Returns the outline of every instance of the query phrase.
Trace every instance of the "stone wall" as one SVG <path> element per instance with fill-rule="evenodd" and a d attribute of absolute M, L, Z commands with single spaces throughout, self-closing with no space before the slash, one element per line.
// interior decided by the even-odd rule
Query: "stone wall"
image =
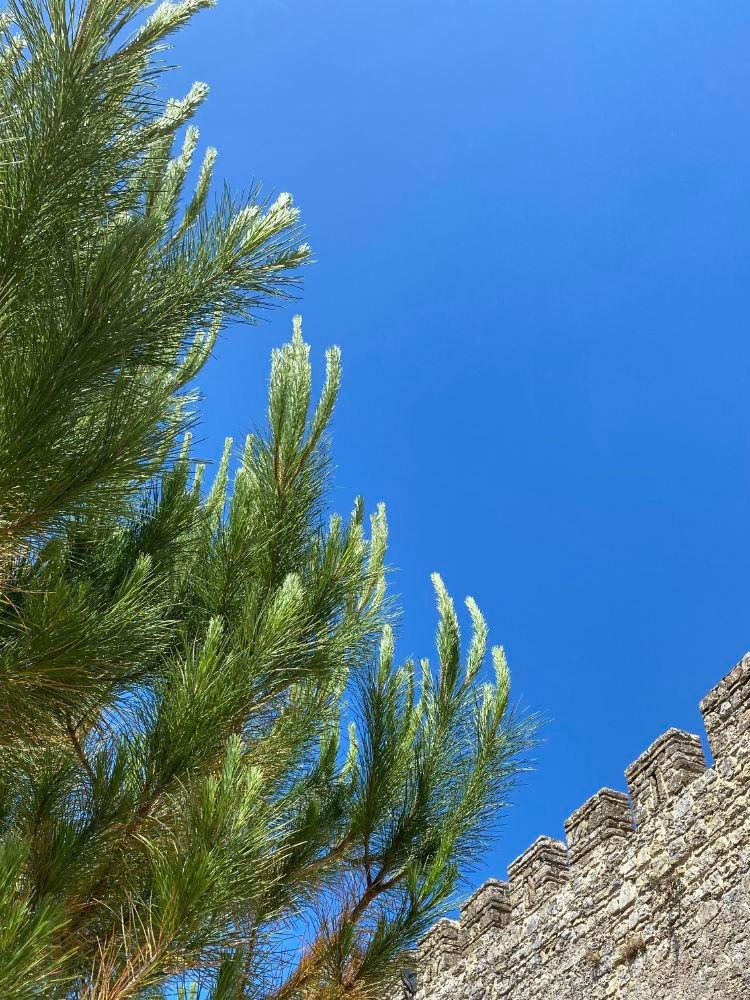
<path fill-rule="evenodd" d="M 673 728 L 662 736 L 625 771 L 630 795 L 604 788 L 585 803 L 565 823 L 567 843 L 542 836 L 508 868 L 509 882 L 489 880 L 460 907 L 460 921 L 441 920 L 424 939 L 416 955 L 417 1000 L 604 1000 L 750 1000 L 750 657 L 749 653 L 700 704 L 715 764 L 708 769 L 699 737 Z"/>

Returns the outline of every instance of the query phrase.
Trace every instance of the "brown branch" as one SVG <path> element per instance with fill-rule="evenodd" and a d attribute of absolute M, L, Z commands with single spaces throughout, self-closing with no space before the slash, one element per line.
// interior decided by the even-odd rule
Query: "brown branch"
<path fill-rule="evenodd" d="M 70 714 L 66 712 L 65 716 L 66 730 L 69 737 L 75 753 L 81 764 L 92 785 L 96 783 L 96 776 L 86 756 L 71 719 Z"/>
<path fill-rule="evenodd" d="M 371 870 L 369 848 L 369 836 L 366 832 L 364 836 L 363 847 L 364 851 L 363 864 L 368 888 L 374 883 L 371 875 Z"/>
<path fill-rule="evenodd" d="M 315 867 L 323 866 L 329 863 L 340 859 L 344 857 L 347 851 L 353 842 L 354 838 L 350 836 L 346 836 L 342 841 L 314 863 Z"/>
<path fill-rule="evenodd" d="M 277 494 L 281 494 L 280 470 L 279 466 L 280 452 L 280 439 L 277 435 L 274 442 L 273 461 L 273 478 L 276 486 Z"/>
<path fill-rule="evenodd" d="M 355 904 L 340 916 L 337 930 L 330 936 L 320 934 L 300 961 L 297 967 L 289 978 L 272 996 L 269 1000 L 293 1000 L 297 993 L 307 985 L 319 969 L 328 947 L 339 939 L 346 923 L 357 923 L 376 899 L 402 881 L 405 874 L 404 870 L 386 879 L 386 869 L 382 868 Z M 359 971 L 358 967 L 340 984 L 344 995 L 349 994 L 357 986 Z"/>
<path fill-rule="evenodd" d="M 396 885 L 403 879 L 404 875 L 403 871 L 393 876 L 389 879 L 384 878 L 385 872 L 382 868 L 371 884 L 345 918 L 353 922 L 357 922 L 372 903 L 381 895 Z"/>

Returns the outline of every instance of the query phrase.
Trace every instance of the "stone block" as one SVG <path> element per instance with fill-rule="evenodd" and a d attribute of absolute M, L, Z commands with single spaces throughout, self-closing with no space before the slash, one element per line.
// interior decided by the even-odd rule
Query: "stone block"
<path fill-rule="evenodd" d="M 644 823 L 661 811 L 664 805 L 697 777 L 705 772 L 706 766 L 704 751 L 699 736 L 676 729 L 671 729 L 656 740 L 625 772 L 637 823 Z"/>
<path fill-rule="evenodd" d="M 492 879 L 484 883 L 460 908 L 460 941 L 462 949 L 469 948 L 485 934 L 489 929 L 506 927 L 509 921 L 511 909 L 509 886 L 504 882 Z"/>
<path fill-rule="evenodd" d="M 629 798 L 626 794 L 610 789 L 602 789 L 593 796 L 574 812 L 564 824 L 568 842 L 569 855 L 571 864 L 578 864 L 596 848 L 615 839 L 621 841 L 629 837 L 633 831 L 633 820 Z"/>
<path fill-rule="evenodd" d="M 750 653 L 747 653 L 735 667 L 700 703 L 700 708 L 713 754 L 717 761 L 733 757 L 746 760 L 750 755 Z"/>
<path fill-rule="evenodd" d="M 520 891 L 521 904 L 525 910 L 530 911 L 536 908 L 551 897 L 568 879 L 568 856 L 565 844 L 549 837 L 544 836 L 539 838 L 517 859 L 508 868 L 511 889 Z"/>
<path fill-rule="evenodd" d="M 436 923 L 422 940 L 419 950 L 419 960 L 422 965 L 425 984 L 432 982 L 445 973 L 454 966 L 459 956 L 459 924 L 457 920 L 443 919 Z"/>

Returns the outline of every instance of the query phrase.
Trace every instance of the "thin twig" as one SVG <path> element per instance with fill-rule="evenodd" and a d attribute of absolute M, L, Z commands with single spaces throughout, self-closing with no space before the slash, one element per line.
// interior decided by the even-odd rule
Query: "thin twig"
<path fill-rule="evenodd" d="M 66 729 L 74 750 L 92 785 L 96 782 L 96 776 L 85 754 L 76 732 L 76 728 L 74 727 L 69 712 L 65 714 L 66 725 Z"/>

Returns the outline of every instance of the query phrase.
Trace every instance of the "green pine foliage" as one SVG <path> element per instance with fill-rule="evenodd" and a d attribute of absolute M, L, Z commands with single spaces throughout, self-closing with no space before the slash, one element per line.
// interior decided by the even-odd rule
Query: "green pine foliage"
<path fill-rule="evenodd" d="M 0 25 L 0 272 L 0 498 L 0 554 L 22 540 L 53 532 L 88 505 L 119 503 L 123 487 L 156 473 L 187 419 L 185 388 L 202 368 L 224 319 L 251 318 L 292 280 L 293 270 L 309 256 L 296 231 L 297 214 L 286 194 L 272 203 L 257 201 L 257 190 L 239 201 L 226 193 L 208 205 L 215 151 L 206 151 L 192 197 L 182 198 L 199 137 L 194 126 L 187 127 L 179 151 L 175 139 L 208 94 L 205 85 L 197 83 L 183 99 L 158 105 L 159 54 L 170 34 L 214 0 L 166 1 L 134 29 L 134 21 L 151 5 L 145 0 L 93 0 L 82 7 L 71 0 L 11 0 Z"/>
<path fill-rule="evenodd" d="M 146 0 L 12 0 L 3 23 L 0 195 L 0 560 L 0 995 L 9 1000 L 167 1000 L 338 1000 L 377 997 L 399 967 L 403 952 L 451 904 L 462 873 L 476 861 L 506 802 L 532 732 L 508 707 L 509 678 L 503 652 L 495 647 L 487 670 L 487 627 L 475 602 L 467 600 L 468 641 L 462 642 L 456 609 L 439 576 L 434 577 L 438 620 L 435 662 L 398 662 L 394 650 L 395 605 L 386 587 L 386 516 L 381 507 L 368 517 L 360 499 L 347 519 L 329 515 L 329 427 L 341 380 L 340 352 L 329 350 L 324 388 L 313 401 L 311 363 L 298 318 L 290 342 L 273 353 L 266 427 L 237 449 L 229 442 L 209 484 L 191 452 L 192 386 L 227 320 L 253 320 L 274 297 L 288 295 L 307 253 L 289 197 L 210 200 L 213 151 L 206 153 L 190 194 L 185 188 L 198 137 L 189 120 L 206 92 L 198 85 L 184 100 L 159 106 L 154 92 L 164 40 L 211 0 L 164 3 L 148 15 Z"/>

